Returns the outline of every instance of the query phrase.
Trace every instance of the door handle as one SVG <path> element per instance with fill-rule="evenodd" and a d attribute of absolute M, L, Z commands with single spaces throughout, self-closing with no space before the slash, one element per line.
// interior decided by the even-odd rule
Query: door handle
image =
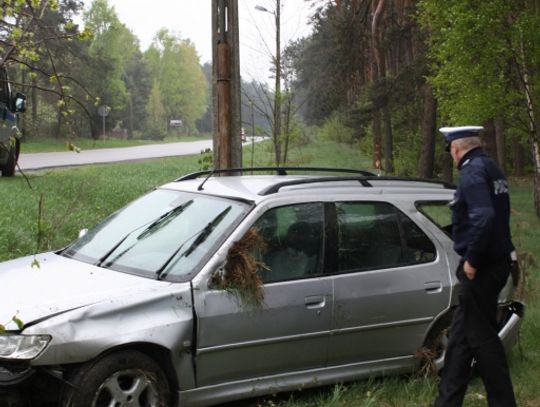
<path fill-rule="evenodd" d="M 442 283 L 439 281 L 434 281 L 432 282 L 428 282 L 424 283 L 424 288 L 426 292 L 430 294 L 434 293 L 438 293 L 442 292 Z"/>
<path fill-rule="evenodd" d="M 305 305 L 307 309 L 316 309 L 325 307 L 326 303 L 326 297 L 324 296 L 319 295 L 315 296 L 309 296 L 305 297 Z"/>

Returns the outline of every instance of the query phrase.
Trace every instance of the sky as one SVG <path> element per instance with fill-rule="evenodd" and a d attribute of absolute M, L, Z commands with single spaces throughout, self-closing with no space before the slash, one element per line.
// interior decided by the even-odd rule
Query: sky
<path fill-rule="evenodd" d="M 164 27 L 178 34 L 184 39 L 190 39 L 194 44 L 200 57 L 201 65 L 212 60 L 211 29 L 211 0 L 153 0 L 149 1 L 131 0 L 107 0 L 113 6 L 119 18 L 139 39 L 143 51 L 148 48 L 156 32 Z M 276 5 L 276 0 L 238 0 L 240 16 L 239 17 L 241 73 L 244 80 L 253 79 L 260 82 L 266 82 L 270 80 L 271 59 L 275 49 L 275 20 L 272 14 L 256 10 L 255 6 L 260 5 L 273 13 Z M 304 0 L 282 0 L 282 11 L 281 36 L 282 48 L 289 41 L 309 35 L 310 29 L 308 22 L 310 9 Z M 91 0 L 85 0 L 86 8 L 91 4 Z"/>

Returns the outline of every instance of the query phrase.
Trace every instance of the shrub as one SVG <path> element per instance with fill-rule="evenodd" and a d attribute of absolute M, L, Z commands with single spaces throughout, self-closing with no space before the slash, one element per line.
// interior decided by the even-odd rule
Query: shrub
<path fill-rule="evenodd" d="M 346 122 L 344 118 L 342 113 L 334 112 L 331 117 L 327 119 L 320 129 L 320 135 L 323 140 L 336 142 L 341 143 L 353 144 L 356 138 L 356 130 L 346 125 Z"/>

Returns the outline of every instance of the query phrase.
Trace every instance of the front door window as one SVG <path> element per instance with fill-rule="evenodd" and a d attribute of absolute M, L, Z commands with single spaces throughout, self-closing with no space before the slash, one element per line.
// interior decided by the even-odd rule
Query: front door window
<path fill-rule="evenodd" d="M 266 244 L 266 249 L 260 260 L 266 265 L 260 271 L 262 280 L 266 283 L 303 278 L 321 274 L 322 266 L 322 261 L 324 217 L 323 205 L 319 203 L 307 204 L 279 207 L 266 212 L 254 225 L 258 232 L 263 238 Z"/>

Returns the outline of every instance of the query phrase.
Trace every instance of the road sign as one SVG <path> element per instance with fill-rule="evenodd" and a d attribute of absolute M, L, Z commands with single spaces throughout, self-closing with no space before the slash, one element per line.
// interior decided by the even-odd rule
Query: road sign
<path fill-rule="evenodd" d="M 106 125 L 105 118 L 108 116 L 111 109 L 109 106 L 105 105 L 99 105 L 98 110 L 97 109 L 98 115 L 102 117 L 102 135 L 104 139 L 105 137 L 106 129 Z"/>
<path fill-rule="evenodd" d="M 105 105 L 100 105 L 97 111 L 99 116 L 103 117 L 107 117 L 111 109 L 109 106 Z"/>

